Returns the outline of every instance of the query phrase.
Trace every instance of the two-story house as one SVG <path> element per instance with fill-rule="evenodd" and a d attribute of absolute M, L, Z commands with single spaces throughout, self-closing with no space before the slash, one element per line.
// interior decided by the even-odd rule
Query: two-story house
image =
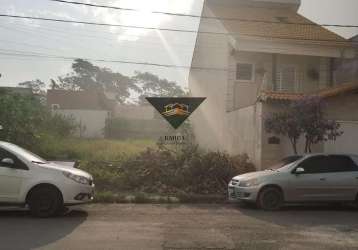
<path fill-rule="evenodd" d="M 358 153 L 358 147 L 354 141 L 358 141 L 358 87 L 357 72 L 347 72 L 344 66 L 346 60 L 354 61 L 355 51 L 351 41 L 347 40 L 301 16 L 298 12 L 301 0 L 205 0 L 189 79 L 189 87 L 193 96 L 203 96 L 208 98 L 191 119 L 197 141 L 202 147 L 212 150 L 223 150 L 232 154 L 247 153 L 258 168 L 263 168 L 282 157 L 292 154 L 291 146 L 286 138 L 280 138 L 280 142 L 271 143 L 263 125 L 266 115 L 281 109 L 291 101 L 308 94 L 320 95 L 327 100 L 327 111 L 329 118 L 337 120 L 341 123 L 344 134 L 335 143 L 329 142 L 316 146 L 315 151 Z"/>

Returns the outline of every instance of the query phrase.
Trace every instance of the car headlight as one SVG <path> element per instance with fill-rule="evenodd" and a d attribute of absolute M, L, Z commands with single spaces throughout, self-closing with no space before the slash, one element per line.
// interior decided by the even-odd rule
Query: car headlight
<path fill-rule="evenodd" d="M 239 186 L 244 187 L 250 187 L 259 185 L 259 180 L 256 178 L 252 179 L 244 180 L 240 181 Z"/>
<path fill-rule="evenodd" d="M 64 176 L 65 176 L 70 179 L 76 182 L 81 184 L 88 185 L 90 184 L 91 180 L 85 177 L 73 174 L 69 172 L 63 172 Z"/>
<path fill-rule="evenodd" d="M 239 181 L 240 180 L 232 179 L 230 183 L 230 184 L 234 186 L 238 185 Z"/>

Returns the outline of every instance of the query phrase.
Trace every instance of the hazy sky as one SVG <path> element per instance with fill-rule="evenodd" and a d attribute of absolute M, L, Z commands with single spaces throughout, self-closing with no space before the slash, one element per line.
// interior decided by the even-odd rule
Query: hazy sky
<path fill-rule="evenodd" d="M 122 60 L 181 65 L 190 66 L 195 40 L 195 34 L 139 30 L 81 25 L 66 24 L 38 21 L 26 21 L 0 17 L 0 72 L 4 76 L 0 78 L 0 86 L 13 86 L 22 81 L 34 79 L 40 79 L 46 82 L 50 79 L 70 72 L 71 61 L 48 59 L 16 57 L 1 54 L 2 53 L 38 53 L 74 57 L 113 60 Z M 185 13 L 199 15 L 202 7 L 202 0 L 118 0 L 114 1 L 102 0 L 92 0 L 93 3 L 112 5 L 130 8 L 139 8 L 143 10 L 138 13 L 63 4 L 44 0 L 0 0 L 0 13 L 36 16 L 90 21 L 154 27 L 187 29 L 195 30 L 198 26 L 198 19 L 149 14 L 150 10 Z M 356 12 L 358 5 L 358 0 L 303 0 L 300 13 L 318 23 L 358 24 L 358 16 Z M 113 63 L 94 63 L 131 76 L 135 70 L 142 71 L 149 71 L 179 83 L 183 86 L 187 86 L 188 70 L 160 68 L 148 66 L 128 65 Z M 349 37 L 358 33 L 358 29 L 339 29 L 340 34 Z"/>

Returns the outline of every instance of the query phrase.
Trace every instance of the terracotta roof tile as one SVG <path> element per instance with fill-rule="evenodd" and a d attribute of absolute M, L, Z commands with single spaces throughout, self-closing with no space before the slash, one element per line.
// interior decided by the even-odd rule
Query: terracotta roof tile
<path fill-rule="evenodd" d="M 269 8 L 255 7 L 245 4 L 229 9 L 226 7 L 219 4 L 214 4 L 209 6 L 210 8 L 216 16 L 221 17 L 236 18 L 250 20 L 254 19 L 272 22 L 283 22 L 281 23 L 246 22 L 231 21 L 227 20 L 223 21 L 224 26 L 231 32 L 240 34 L 242 36 L 251 36 L 266 39 L 288 39 L 307 40 L 311 43 L 315 43 L 331 45 L 346 46 L 352 46 L 351 42 L 338 35 L 298 14 L 295 10 L 288 8 Z M 319 41 L 309 41 L 311 40 L 321 40 Z"/>
<path fill-rule="evenodd" d="M 297 100 L 309 95 L 313 95 L 318 96 L 324 98 L 332 97 L 352 91 L 357 90 L 358 90 L 358 82 L 353 82 L 355 83 L 350 83 L 344 84 L 337 86 L 320 90 L 320 91 L 309 93 L 293 93 L 281 92 L 267 91 L 263 91 L 260 96 L 260 100 L 265 101 L 270 101 L 274 100 L 283 101 L 292 101 Z"/>

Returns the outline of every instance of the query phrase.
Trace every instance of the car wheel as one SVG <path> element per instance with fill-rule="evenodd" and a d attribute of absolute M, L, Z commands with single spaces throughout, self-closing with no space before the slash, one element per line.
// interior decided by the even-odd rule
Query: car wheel
<path fill-rule="evenodd" d="M 61 195 L 57 189 L 53 187 L 49 186 L 44 186 L 34 189 L 31 193 L 28 202 L 29 207 L 32 215 L 37 217 L 44 218 L 53 216 L 57 214 L 63 207 L 63 203 Z"/>
<path fill-rule="evenodd" d="M 273 187 L 269 187 L 264 189 L 260 192 L 258 199 L 258 203 L 257 201 L 259 207 L 265 210 L 271 210 L 269 211 L 278 210 L 282 207 L 283 203 L 283 196 L 282 191 L 277 188 Z"/>

